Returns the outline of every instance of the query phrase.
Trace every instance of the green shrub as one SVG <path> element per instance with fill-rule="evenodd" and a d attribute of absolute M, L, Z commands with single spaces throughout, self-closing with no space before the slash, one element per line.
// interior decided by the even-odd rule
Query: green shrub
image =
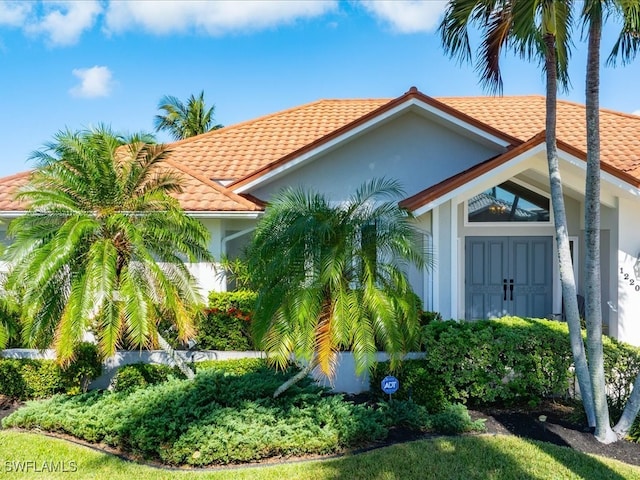
<path fill-rule="evenodd" d="M 640 349 L 625 343 L 620 342 L 612 338 L 607 337 L 603 337 L 605 378 L 607 379 L 607 388 L 608 396 L 612 417 L 616 417 L 621 414 L 629 394 L 632 390 L 633 384 L 640 371 Z"/>
<path fill-rule="evenodd" d="M 197 362 L 193 365 L 197 371 L 208 370 L 214 370 L 233 375 L 242 375 L 250 373 L 255 373 L 270 370 L 265 359 L 263 358 L 243 358 L 241 359 L 219 360 L 209 360 Z"/>
<path fill-rule="evenodd" d="M 569 368 L 573 362 L 566 324 L 542 320 L 530 320 L 515 318 L 506 318 L 498 320 L 471 322 L 433 321 L 424 327 L 422 342 L 427 353 L 425 360 L 406 360 L 395 374 L 400 381 L 400 389 L 396 395 L 398 399 L 410 398 L 427 408 L 432 413 L 441 412 L 450 403 L 490 404 L 494 403 L 537 402 L 542 398 L 566 395 L 571 378 Z M 372 375 L 372 391 L 380 392 L 379 382 L 388 372 L 389 366 L 385 363 L 377 366 Z"/>
<path fill-rule="evenodd" d="M 212 309 L 224 310 L 225 311 L 233 308 L 249 313 L 253 311 L 257 297 L 255 292 L 248 290 L 236 290 L 238 291 L 226 292 L 220 292 L 212 291 L 209 295 L 209 308 Z"/>
<path fill-rule="evenodd" d="M 476 404 L 484 404 L 497 402 L 534 401 L 547 397 L 567 394 L 570 376 L 569 368 L 572 364 L 572 358 L 566 325 L 558 322 L 512 318 L 474 322 L 434 322 L 425 327 L 423 341 L 427 353 L 427 370 L 433 383 L 441 382 L 446 399 L 452 402 L 470 402 Z"/>
<path fill-rule="evenodd" d="M 197 334 L 196 339 L 198 349 L 207 350 L 237 350 L 241 351 L 254 349 L 250 334 L 250 325 L 252 313 L 256 298 L 255 292 L 244 290 L 230 292 L 211 292 L 209 296 L 209 308 L 196 321 Z"/>
<path fill-rule="evenodd" d="M 25 397 L 31 399 L 45 398 L 65 391 L 65 385 L 61 368 L 53 360 L 32 360 L 24 362 L 21 370 L 21 374 L 27 386 Z"/>
<path fill-rule="evenodd" d="M 419 310 L 419 321 L 421 326 L 425 326 L 435 321 L 441 321 L 443 320 L 439 312 L 427 311 Z"/>
<path fill-rule="evenodd" d="M 174 376 L 181 379 L 183 375 L 177 368 L 159 364 L 153 364 L 137 363 L 120 367 L 111 382 L 112 390 L 116 392 L 132 390 L 138 388 L 146 387 L 167 381 L 170 377 Z"/>
<path fill-rule="evenodd" d="M 63 381 L 65 385 L 66 393 L 71 394 L 85 393 L 88 389 L 90 382 L 102 374 L 102 360 L 97 345 L 89 342 L 83 342 L 74 347 L 74 360 L 62 371 Z"/>
<path fill-rule="evenodd" d="M 326 395 L 324 390 L 305 380 L 295 385 L 278 399 L 272 399 L 271 394 L 290 374 L 266 370 L 242 375 L 230 375 L 218 370 L 200 370 L 193 381 L 173 379 L 146 388 L 117 392 L 92 392 L 74 397 L 57 397 L 28 404 L 3 421 L 5 427 L 34 428 L 67 433 L 88 441 L 103 443 L 138 456 L 160 460 L 169 464 L 208 465 L 253 461 L 270 457 L 338 452 L 344 448 L 384 438 L 387 432 L 384 413 L 373 408 L 348 402 L 340 395 Z"/>
<path fill-rule="evenodd" d="M 116 392 L 133 390 L 164 382 L 173 377 L 178 378 L 184 378 L 183 374 L 175 367 L 159 364 L 134 363 L 119 368 L 111 383 L 111 389 Z M 197 362 L 192 365 L 196 372 L 207 370 L 223 374 L 240 376 L 245 374 L 262 372 L 269 375 L 270 371 L 264 358 L 243 358 L 241 359 L 219 360 L 209 360 Z"/>
<path fill-rule="evenodd" d="M 398 400 L 403 401 L 410 400 L 419 405 L 424 406 L 429 413 L 435 413 L 443 411 L 448 404 L 442 384 L 435 379 L 431 378 L 426 360 L 411 360 L 402 362 L 398 370 L 392 373 L 399 379 L 399 389 L 393 396 L 393 404 Z M 370 375 L 371 380 L 370 390 L 374 397 L 384 401 L 389 397 L 381 391 L 381 382 L 390 372 L 388 362 L 381 362 L 374 366 Z"/>
<path fill-rule="evenodd" d="M 76 394 L 86 391 L 89 383 L 100 375 L 102 370 L 102 365 L 97 353 L 97 346 L 87 343 L 81 343 L 75 349 L 75 358 L 64 370 L 54 360 L 14 359 L 0 359 L 0 394 L 21 400 L 45 398 L 59 393 Z"/>
<path fill-rule="evenodd" d="M 23 362 L 19 360 L 7 359 L 0 359 L 0 394 L 17 399 L 22 399 L 26 398 L 27 386 L 21 372 L 23 364 Z"/>
<path fill-rule="evenodd" d="M 427 353 L 425 359 L 405 361 L 394 374 L 400 379 L 400 389 L 396 395 L 398 399 L 410 398 L 434 412 L 442 411 L 446 404 L 459 402 L 480 405 L 484 404 L 526 402 L 534 404 L 545 398 L 570 395 L 569 384 L 574 380 L 570 368 L 573 362 L 566 323 L 535 319 L 507 318 L 474 322 L 433 321 L 423 328 L 423 344 Z M 633 386 L 633 382 L 640 371 L 640 349 L 603 336 L 605 372 L 612 417 L 616 417 L 621 411 Z M 379 382 L 389 371 L 388 363 L 380 363 L 371 374 L 371 390 L 381 397 Z"/>
<path fill-rule="evenodd" d="M 388 426 L 401 426 L 416 431 L 424 431 L 429 430 L 431 426 L 430 415 L 425 407 L 416 403 L 412 400 L 405 401 L 395 399 L 390 402 L 379 402 L 378 407 L 385 416 L 385 424 Z"/>
<path fill-rule="evenodd" d="M 439 433 L 448 434 L 458 434 L 471 431 L 484 431 L 485 427 L 483 418 L 473 422 L 465 405 L 459 404 L 454 404 L 446 407 L 443 412 L 431 416 L 430 421 L 430 425 L 433 430 Z"/>

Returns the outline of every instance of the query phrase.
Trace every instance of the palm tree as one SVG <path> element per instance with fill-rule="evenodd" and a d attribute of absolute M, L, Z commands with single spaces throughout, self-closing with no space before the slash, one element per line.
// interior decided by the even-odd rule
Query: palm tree
<path fill-rule="evenodd" d="M 17 319 L 19 315 L 18 310 L 18 304 L 17 299 L 3 288 L 0 288 L 0 350 L 6 348 L 11 340 L 18 337 L 19 329 Z"/>
<path fill-rule="evenodd" d="M 556 127 L 558 81 L 565 89 L 569 82 L 567 70 L 570 53 L 570 29 L 572 21 L 572 1 L 565 0 L 450 0 L 440 27 L 444 49 L 453 57 L 468 62 L 472 58 L 468 31 L 473 27 L 479 27 L 482 32 L 482 42 L 479 50 L 477 68 L 480 72 L 482 83 L 495 92 L 501 92 L 502 84 L 499 60 L 504 49 L 511 49 L 521 56 L 542 61 L 546 75 L 546 149 L 555 226 L 561 285 L 576 373 L 589 426 L 595 426 L 596 421 L 591 383 L 581 331 L 575 279 L 573 273 L 562 185 L 557 154 Z"/>
<path fill-rule="evenodd" d="M 124 139 L 105 127 L 77 132 L 63 131 L 33 157 L 39 164 L 26 187 L 17 196 L 31 205 L 27 214 L 11 222 L 8 232 L 13 241 L 7 249 L 5 257 L 10 264 L 6 285 L 9 290 L 19 292 L 23 306 L 21 318 L 24 339 L 31 345 L 42 347 L 53 345 L 62 364 L 71 360 L 74 346 L 89 329 L 96 334 L 102 354 L 109 357 L 123 340 L 141 348 L 164 343 L 156 328 L 161 319 L 169 319 L 176 327 L 180 338 L 187 339 L 193 335 L 192 319 L 201 299 L 195 280 L 184 263 L 211 259 L 207 247 L 209 235 L 201 223 L 185 214 L 172 194 L 182 191 L 179 179 L 163 165 L 164 147 L 148 143 L 150 137 L 137 135 Z"/>
<path fill-rule="evenodd" d="M 308 363 L 299 374 L 276 390 L 274 398 L 316 367 L 329 378 L 333 377 L 337 351 L 352 348 L 358 373 L 373 365 L 377 345 L 382 345 L 394 364 L 416 344 L 418 329 L 417 310 L 418 302 L 403 270 L 406 264 L 425 267 L 425 255 L 416 245 L 416 231 L 412 225 L 410 214 L 391 200 L 402 194 L 398 182 L 382 179 L 364 184 L 346 203 L 334 204 L 322 195 L 298 189 L 288 189 L 275 196 L 259 224 L 247 253 L 248 267 L 258 294 L 253 330 L 257 343 L 267 352 L 269 360 L 278 367 L 286 367 L 292 355 Z"/>
<path fill-rule="evenodd" d="M 587 28 L 588 48 L 586 87 L 587 168 L 585 195 L 585 233 L 586 253 L 585 264 L 587 348 L 597 421 L 596 437 L 605 441 L 616 441 L 615 433 L 621 438 L 626 435 L 640 408 L 640 375 L 636 381 L 634 389 L 620 419 L 612 431 L 609 427 L 610 423 L 606 392 L 602 338 L 602 330 L 600 260 L 600 145 L 599 118 L 600 58 L 601 31 L 605 15 L 614 15 L 621 19 L 622 28 L 608 60 L 609 63 L 614 63 L 619 56 L 625 64 L 634 58 L 640 46 L 640 1 L 603 0 L 590 0 L 584 3 L 582 17 Z"/>
<path fill-rule="evenodd" d="M 164 115 L 155 115 L 155 127 L 156 131 L 166 130 L 177 141 L 224 127 L 220 124 L 214 124 L 214 117 L 215 105 L 207 109 L 204 99 L 204 91 L 201 91 L 197 98 L 193 95 L 190 96 L 185 104 L 177 98 L 173 96 L 164 96 L 159 103 L 158 108 L 164 111 Z"/>

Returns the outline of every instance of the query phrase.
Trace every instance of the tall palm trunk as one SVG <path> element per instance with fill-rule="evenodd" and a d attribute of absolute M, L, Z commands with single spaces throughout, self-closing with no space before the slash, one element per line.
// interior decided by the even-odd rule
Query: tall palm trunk
<path fill-rule="evenodd" d="M 617 424 L 613 427 L 613 431 L 617 434 L 618 438 L 624 438 L 628 433 L 640 409 L 640 375 L 638 375 L 634 383 L 633 389 L 626 403 L 622 414 Z"/>
<path fill-rule="evenodd" d="M 273 394 L 273 398 L 277 398 L 279 396 L 291 387 L 300 381 L 308 376 L 318 364 L 315 354 L 310 362 L 305 366 L 295 375 L 290 378 L 277 388 Z"/>
<path fill-rule="evenodd" d="M 557 105 L 557 75 L 555 38 L 553 34 L 547 33 L 544 37 L 546 50 L 545 55 L 546 77 L 546 146 L 552 203 L 554 218 L 562 294 L 570 336 L 570 341 L 574 359 L 576 375 L 589 426 L 595 426 L 595 418 L 593 398 L 589 372 L 581 332 L 576 287 L 572 263 L 561 179 L 557 154 L 556 129 Z"/>
<path fill-rule="evenodd" d="M 585 199 L 585 291 L 586 301 L 585 308 L 587 332 L 587 350 L 589 361 L 589 370 L 594 402 L 596 426 L 595 437 L 602 443 L 612 443 L 618 438 L 611 428 L 606 393 L 602 336 L 602 312 L 600 262 L 600 144 L 599 121 L 599 78 L 600 46 L 602 22 L 602 13 L 593 11 L 589 24 L 586 89 L 586 115 L 587 161 Z"/>

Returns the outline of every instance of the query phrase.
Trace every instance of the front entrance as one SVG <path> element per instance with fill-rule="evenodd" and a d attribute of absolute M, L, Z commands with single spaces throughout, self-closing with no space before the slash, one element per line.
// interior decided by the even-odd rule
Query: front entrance
<path fill-rule="evenodd" d="M 492 318 L 510 315 L 524 317 L 543 318 L 552 312 L 552 237 L 540 236 L 530 237 L 465 237 L 465 319 L 470 320 Z"/>

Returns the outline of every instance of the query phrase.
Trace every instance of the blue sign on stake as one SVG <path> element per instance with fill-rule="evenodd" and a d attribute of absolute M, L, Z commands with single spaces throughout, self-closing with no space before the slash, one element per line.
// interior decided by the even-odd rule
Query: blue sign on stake
<path fill-rule="evenodd" d="M 397 378 L 393 376 L 386 376 L 381 383 L 381 388 L 383 392 L 390 395 L 396 392 L 399 388 L 399 382 Z"/>

